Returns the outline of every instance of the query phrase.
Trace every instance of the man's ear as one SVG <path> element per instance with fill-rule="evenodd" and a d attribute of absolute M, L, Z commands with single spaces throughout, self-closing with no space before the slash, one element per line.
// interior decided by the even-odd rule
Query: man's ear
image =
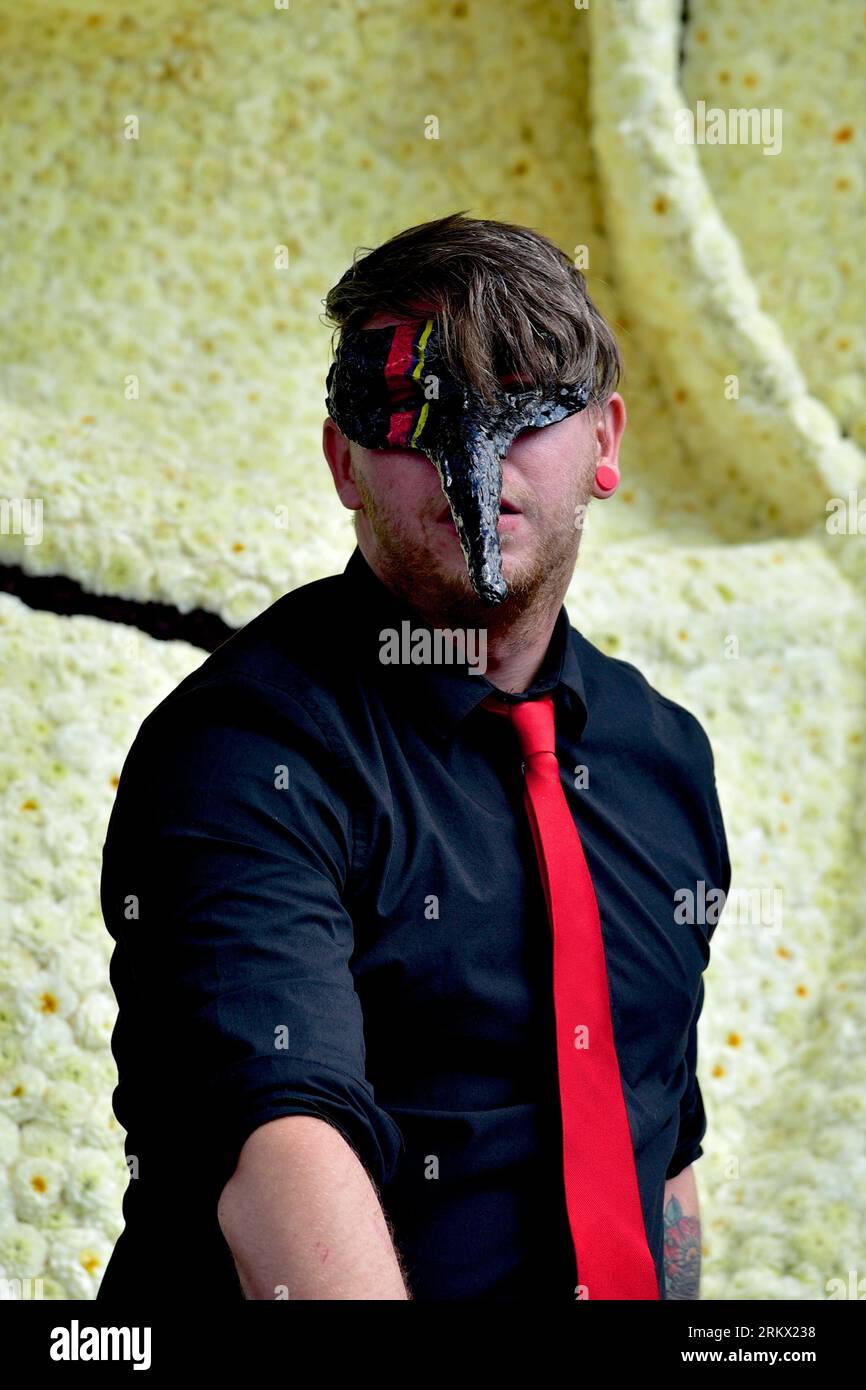
<path fill-rule="evenodd" d="M 362 506 L 363 502 L 354 480 L 354 463 L 349 442 L 329 415 L 323 423 L 323 450 L 331 472 L 336 490 L 344 507 L 357 512 Z"/>
<path fill-rule="evenodd" d="M 619 458 L 620 444 L 627 420 L 627 414 L 624 400 L 618 392 L 613 392 L 602 408 L 594 412 L 595 417 L 594 424 L 596 454 L 595 459 L 596 476 L 593 485 L 593 496 L 600 498 L 608 497 L 615 489 L 620 479 Z"/>

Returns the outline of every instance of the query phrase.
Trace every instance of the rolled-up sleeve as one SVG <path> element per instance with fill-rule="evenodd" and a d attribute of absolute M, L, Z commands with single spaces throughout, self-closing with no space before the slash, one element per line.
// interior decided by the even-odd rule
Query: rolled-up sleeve
<path fill-rule="evenodd" d="M 104 920 L 116 943 L 110 973 L 120 1009 L 112 1044 L 119 1072 L 114 1111 L 142 1148 L 153 1152 L 157 1139 L 192 1145 L 217 1191 L 231 1176 L 246 1138 L 263 1123 L 290 1114 L 316 1114 L 338 1128 L 380 1188 L 392 1178 L 404 1145 L 399 1128 L 378 1104 L 365 1074 L 364 1026 L 350 963 L 355 946 L 353 923 L 343 901 L 353 853 L 353 819 L 346 764 L 298 692 L 292 695 L 258 680 L 235 677 L 198 685 L 169 698 L 146 719 L 124 764 L 103 853 L 101 896 Z"/>
<path fill-rule="evenodd" d="M 666 1179 L 674 1177 L 703 1154 L 702 1141 L 706 1133 L 707 1121 L 701 1089 L 697 1073 L 698 1049 L 698 1025 L 704 1002 L 705 990 L 703 976 L 700 981 L 688 1034 L 685 1056 L 687 1071 L 687 1083 L 680 1102 L 679 1127 L 675 1151 L 666 1171 Z M 708 871 L 707 886 L 721 890 L 726 896 L 730 889 L 731 869 L 727 840 L 716 785 L 712 751 L 705 734 L 701 730 L 703 745 L 708 759 L 707 786 L 707 811 L 712 837 L 708 845 Z M 714 919 L 705 923 L 707 942 L 711 940 L 719 919 L 714 915 Z"/>
<path fill-rule="evenodd" d="M 704 999 L 704 984 L 701 978 L 695 1009 L 689 1029 L 685 1058 L 687 1073 L 687 1084 L 680 1102 L 679 1125 L 676 1147 L 666 1171 L 666 1179 L 674 1177 L 704 1153 L 701 1142 L 706 1132 L 706 1118 L 702 1095 L 697 1075 L 697 1026 Z"/>

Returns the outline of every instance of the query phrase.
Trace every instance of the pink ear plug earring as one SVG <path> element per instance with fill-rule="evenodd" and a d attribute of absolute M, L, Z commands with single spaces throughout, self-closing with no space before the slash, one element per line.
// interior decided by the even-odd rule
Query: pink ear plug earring
<path fill-rule="evenodd" d="M 600 465 L 596 470 L 593 492 L 597 497 L 607 497 L 615 491 L 620 479 L 619 471 L 615 468 L 607 465 Z"/>

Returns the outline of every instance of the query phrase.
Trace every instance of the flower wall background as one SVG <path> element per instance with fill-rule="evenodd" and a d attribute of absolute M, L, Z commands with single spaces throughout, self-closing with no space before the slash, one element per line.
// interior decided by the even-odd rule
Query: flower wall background
<path fill-rule="evenodd" d="M 698 1063 L 710 1126 L 697 1172 L 703 1219 L 703 1298 L 825 1299 L 864 1266 L 866 1061 L 863 892 L 866 539 L 866 483 L 866 268 L 863 263 L 866 16 L 862 4 L 722 1 L 622 0 L 369 3 L 243 0 L 72 0 L 62 5 L 0 0 L 0 51 L 6 95 L 0 118 L 3 296 L 0 312 L 0 574 L 2 881 L 0 896 L 0 1277 L 42 1278 L 45 1297 L 93 1298 L 122 1223 L 123 1133 L 112 1116 L 114 1004 L 98 890 L 102 845 L 120 766 L 142 719 L 206 654 L 104 616 L 61 616 L 23 602 L 21 577 L 64 576 L 90 595 L 202 609 L 238 627 L 291 587 L 343 568 L 355 540 L 320 451 L 330 333 L 320 320 L 322 298 L 361 247 L 454 209 L 537 227 L 586 265 L 591 294 L 615 327 L 626 361 L 623 484 L 613 500 L 592 507 L 568 604 L 575 625 L 699 716 L 711 737 L 735 880 L 749 910 L 726 909 L 713 939 Z M 676 112 L 706 108 L 782 111 L 782 145 L 678 143 Z M 25 499 L 42 499 L 41 537 L 25 534 Z M 756 912 L 777 889 L 783 912 Z"/>

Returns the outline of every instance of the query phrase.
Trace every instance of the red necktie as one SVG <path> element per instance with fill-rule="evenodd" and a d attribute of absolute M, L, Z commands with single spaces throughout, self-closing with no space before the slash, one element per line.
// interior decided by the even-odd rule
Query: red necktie
<path fill-rule="evenodd" d="M 524 800 L 530 821 L 553 938 L 553 992 L 563 1139 L 563 1166 L 566 1202 L 580 1285 L 590 1299 L 660 1299 L 657 1271 L 647 1240 L 628 1119 L 614 1042 L 606 964 L 596 897 L 578 833 L 562 787 L 555 749 L 554 710 L 550 694 L 534 700 L 508 703 L 488 695 L 482 707 L 510 719 L 519 739 L 525 766 Z"/>

